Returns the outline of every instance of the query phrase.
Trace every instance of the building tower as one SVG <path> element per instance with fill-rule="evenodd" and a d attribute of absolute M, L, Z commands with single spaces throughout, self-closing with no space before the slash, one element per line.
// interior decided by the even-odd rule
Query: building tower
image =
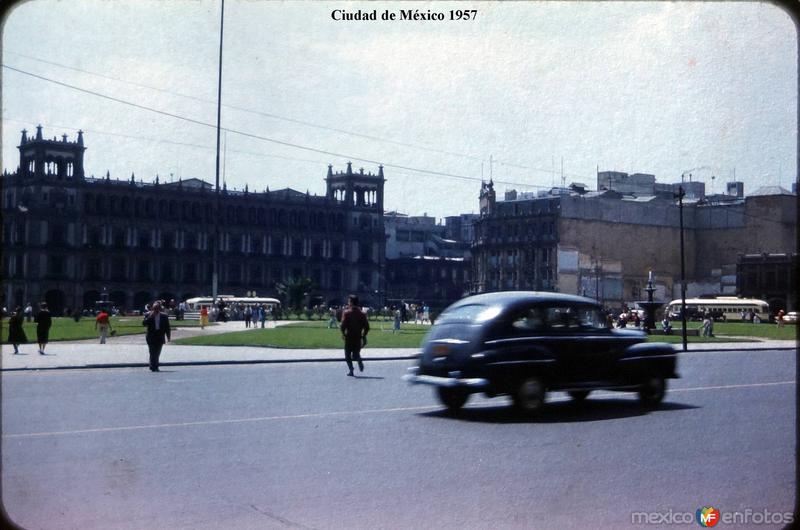
<path fill-rule="evenodd" d="M 55 137 L 51 140 L 42 138 L 42 125 L 38 125 L 35 138 L 28 138 L 26 130 L 22 130 L 20 144 L 18 148 L 20 152 L 20 165 L 18 173 L 24 178 L 65 180 L 78 179 L 84 179 L 84 172 L 83 159 L 85 148 L 83 144 L 83 132 L 79 130 L 77 140 L 73 142 L 68 141 L 65 133 L 60 141 Z"/>
<path fill-rule="evenodd" d="M 329 165 L 326 179 L 327 197 L 353 207 L 360 208 L 371 208 L 383 212 L 384 185 L 385 181 L 383 166 L 379 166 L 378 174 L 365 173 L 362 167 L 358 173 L 352 172 L 352 163 L 348 162 L 346 172 L 333 173 L 332 166 Z"/>

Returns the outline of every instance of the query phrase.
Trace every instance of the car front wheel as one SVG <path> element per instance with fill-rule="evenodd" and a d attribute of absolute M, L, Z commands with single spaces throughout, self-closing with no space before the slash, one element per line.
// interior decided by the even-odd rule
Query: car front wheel
<path fill-rule="evenodd" d="M 456 411 L 462 408 L 469 398 L 469 393 L 462 389 L 443 387 L 437 387 L 437 395 L 440 402 L 451 411 Z"/>
<path fill-rule="evenodd" d="M 512 396 L 515 406 L 522 412 L 528 415 L 536 415 L 544 408 L 546 391 L 544 383 L 540 378 L 532 377 L 521 382 L 516 391 Z"/>
<path fill-rule="evenodd" d="M 639 390 L 639 397 L 642 404 L 648 407 L 653 407 L 657 406 L 662 402 L 666 392 L 666 379 L 658 377 L 654 377 L 645 381 Z"/>

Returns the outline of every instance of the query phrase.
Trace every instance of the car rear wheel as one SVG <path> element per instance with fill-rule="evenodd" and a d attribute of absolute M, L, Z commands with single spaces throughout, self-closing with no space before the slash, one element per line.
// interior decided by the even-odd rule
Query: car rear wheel
<path fill-rule="evenodd" d="M 580 402 L 584 401 L 586 399 L 590 392 L 589 390 L 576 390 L 568 392 L 569 396 L 575 401 Z"/>
<path fill-rule="evenodd" d="M 516 391 L 512 396 L 515 406 L 522 412 L 528 415 L 536 415 L 544 408 L 546 391 L 544 383 L 540 378 L 533 377 L 528 378 L 521 382 Z"/>
<path fill-rule="evenodd" d="M 437 395 L 440 402 L 451 411 L 456 411 L 462 408 L 469 398 L 469 393 L 462 389 L 443 387 L 437 387 Z"/>
<path fill-rule="evenodd" d="M 666 392 L 666 381 L 664 378 L 656 377 L 652 377 L 644 382 L 639 391 L 640 402 L 647 407 L 656 407 L 662 402 Z"/>

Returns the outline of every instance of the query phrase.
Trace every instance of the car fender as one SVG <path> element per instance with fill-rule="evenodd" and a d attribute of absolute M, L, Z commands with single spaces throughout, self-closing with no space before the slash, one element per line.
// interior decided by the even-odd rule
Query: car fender
<path fill-rule="evenodd" d="M 667 378 L 676 378 L 680 376 L 676 373 L 678 352 L 672 345 L 665 343 L 637 343 L 625 349 L 619 363 L 625 367 L 629 375 L 641 376 L 646 375 L 656 375 Z"/>

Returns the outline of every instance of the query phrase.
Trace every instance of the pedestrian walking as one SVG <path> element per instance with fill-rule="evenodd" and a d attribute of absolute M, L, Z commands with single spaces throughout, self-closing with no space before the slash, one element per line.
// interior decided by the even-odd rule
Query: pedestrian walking
<path fill-rule="evenodd" d="M 400 331 L 401 325 L 401 321 L 402 317 L 400 309 L 396 309 L 394 313 L 393 334 Z"/>
<path fill-rule="evenodd" d="M 26 306 L 24 310 L 24 314 L 25 320 L 26 322 L 30 322 L 32 321 L 33 313 L 33 309 L 31 303 L 29 302 Z"/>
<path fill-rule="evenodd" d="M 101 309 L 95 320 L 95 329 L 99 330 L 100 336 L 100 344 L 105 344 L 109 333 L 112 329 L 109 316 L 105 309 Z"/>
<path fill-rule="evenodd" d="M 165 342 L 170 340 L 171 336 L 169 320 L 169 316 L 162 311 L 162 306 L 159 302 L 155 302 L 152 307 L 152 310 L 146 314 L 142 325 L 147 327 L 146 336 L 146 340 L 149 351 L 149 367 L 151 371 L 155 372 L 159 371 L 159 359 L 162 348 Z"/>
<path fill-rule="evenodd" d="M 37 325 L 36 329 L 37 339 L 39 350 L 38 350 L 41 355 L 45 355 L 45 349 L 49 339 L 49 331 L 52 325 L 52 316 L 45 301 L 40 304 L 40 310 L 33 319 Z"/>
<path fill-rule="evenodd" d="M 328 329 L 332 329 L 336 327 L 337 324 L 336 309 L 332 307 L 329 310 L 329 312 Z"/>
<path fill-rule="evenodd" d="M 247 306 L 244 311 L 244 315 L 245 327 L 249 328 L 251 323 L 252 317 L 252 312 L 251 307 Z"/>
<path fill-rule="evenodd" d="M 267 310 L 266 306 L 263 305 L 260 307 L 259 318 L 262 330 L 264 327 L 265 329 L 265 324 L 267 317 Z"/>
<path fill-rule="evenodd" d="M 200 312 L 200 321 L 201 329 L 205 329 L 203 328 L 208 325 L 209 320 L 209 316 L 207 307 L 206 306 L 202 306 Z"/>
<path fill-rule="evenodd" d="M 11 343 L 14 349 L 14 354 L 18 354 L 19 352 L 18 348 L 19 344 L 27 344 L 27 339 L 23 327 L 24 316 L 23 315 L 23 311 L 21 307 L 16 307 L 9 320 L 9 329 L 8 342 Z"/>
<path fill-rule="evenodd" d="M 784 309 L 783 311 L 782 309 L 778 311 L 776 319 L 777 322 L 777 326 L 780 328 L 784 327 L 784 314 L 785 316 Z"/>
<path fill-rule="evenodd" d="M 703 317 L 702 326 L 702 336 L 707 337 L 713 337 L 712 329 L 713 329 L 712 319 L 709 313 L 705 312 Z"/>
<path fill-rule="evenodd" d="M 348 307 L 343 313 L 340 328 L 345 345 L 345 358 L 349 371 L 348 376 L 353 376 L 353 362 L 354 358 L 358 362 L 359 370 L 363 372 L 364 368 L 360 353 L 361 349 L 367 344 L 367 335 L 369 331 L 369 324 L 365 314 L 361 311 L 358 297 L 355 295 L 348 296 Z"/>

